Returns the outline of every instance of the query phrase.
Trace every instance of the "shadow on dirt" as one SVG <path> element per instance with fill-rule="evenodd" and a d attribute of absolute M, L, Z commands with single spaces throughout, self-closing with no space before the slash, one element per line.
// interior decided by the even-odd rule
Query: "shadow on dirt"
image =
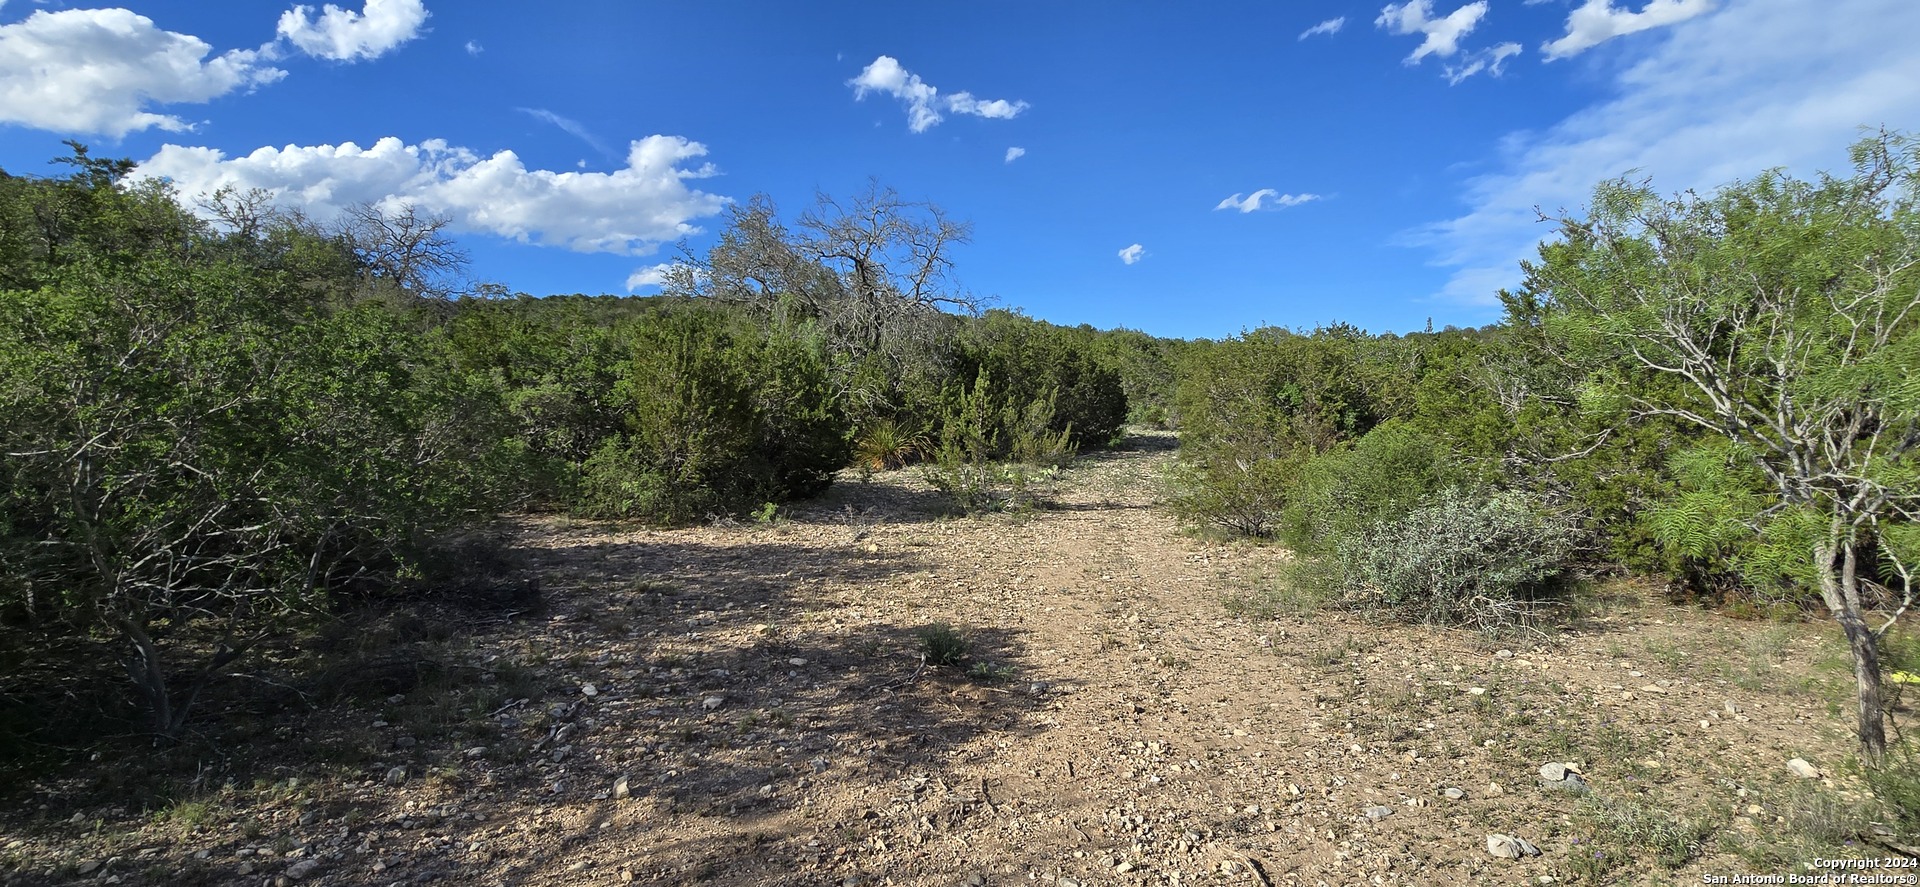
<path fill-rule="evenodd" d="M 256 856 L 248 877 L 237 876 L 240 850 L 294 848 L 333 871 L 328 883 L 411 883 L 425 879 L 512 884 L 554 884 L 591 843 L 594 865 L 625 867 L 638 883 L 812 883 L 794 867 L 835 868 L 834 849 L 901 833 L 892 797 L 931 799 L 933 816 L 951 823 L 992 810 L 986 785 L 963 786 L 952 774 L 995 745 L 981 738 L 1031 734 L 1056 688 L 1020 680 L 1031 669 L 1024 636 L 1006 627 L 959 625 L 952 665 L 929 663 L 926 622 L 883 618 L 827 598 L 931 567 L 913 553 L 871 548 L 855 542 L 800 541 L 754 527 L 637 534 L 599 526 L 536 524 L 526 527 L 515 550 L 526 572 L 468 609 L 426 595 L 339 620 L 219 688 L 193 740 L 164 751 L 111 742 L 118 764 L 103 767 L 81 754 L 9 789 L 11 814 L 0 814 L 0 838 L 22 840 L 19 859 L 0 863 L 7 884 L 75 884 L 93 847 L 77 848 L 69 823 L 76 814 L 114 840 L 156 848 L 136 868 L 114 867 L 124 884 L 255 884 L 282 874 L 293 862 Z M 872 797 L 866 809 L 809 813 L 809 797 L 825 787 Z"/>
<path fill-rule="evenodd" d="M 956 626 L 952 665 L 929 663 L 931 624 L 889 622 L 813 598 L 812 587 L 868 584 L 927 566 L 913 556 L 790 544 L 747 531 L 728 539 L 656 538 L 633 542 L 593 542 L 534 551 L 557 581 L 587 586 L 549 618 L 575 661 L 566 671 L 568 679 L 596 685 L 592 698 L 563 693 L 500 713 L 537 755 L 565 754 L 507 776 L 507 796 L 523 807 L 625 791 L 626 802 L 586 802 L 587 832 L 630 836 L 648 848 L 620 863 L 645 882 L 805 883 L 768 860 L 779 857 L 785 866 L 822 859 L 834 849 L 893 825 L 886 798 L 951 787 L 953 771 L 971 764 L 985 734 L 1019 736 L 1039 728 L 1031 713 L 1046 706 L 1055 687 L 1016 680 L 1027 660 L 1022 633 L 1001 627 Z M 871 809 L 836 813 L 831 822 L 800 814 L 822 783 L 873 794 Z M 665 817 L 695 817 L 705 838 L 659 843 L 641 839 Z M 503 882 L 568 859 L 564 843 L 498 869 Z M 945 793 L 947 818 L 964 818 L 990 806 L 984 787 L 974 793 Z"/>

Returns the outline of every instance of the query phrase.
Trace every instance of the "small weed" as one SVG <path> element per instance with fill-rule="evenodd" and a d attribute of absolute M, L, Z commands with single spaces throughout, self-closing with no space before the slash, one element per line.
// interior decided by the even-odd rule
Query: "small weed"
<path fill-rule="evenodd" d="M 1468 696 L 1469 707 L 1474 714 L 1483 719 L 1493 720 L 1498 717 L 1500 708 L 1495 702 L 1493 694 L 1490 690 L 1489 692 Z"/>
<path fill-rule="evenodd" d="M 1589 795 L 1581 804 L 1580 814 L 1592 830 L 1595 854 L 1604 854 L 1607 845 L 1619 848 L 1626 858 L 1647 858 L 1668 869 L 1674 869 L 1684 865 L 1700 853 L 1705 839 L 1718 829 L 1713 823 L 1683 819 L 1633 800 L 1613 800 Z"/>
<path fill-rule="evenodd" d="M 1576 881 L 1582 883 L 1601 884 L 1606 883 L 1608 876 L 1623 860 L 1618 853 L 1610 854 L 1595 841 L 1578 837 L 1571 839 L 1568 855 L 1568 869 Z"/>
<path fill-rule="evenodd" d="M 1888 813 L 1886 823 L 1900 840 L 1909 843 L 1920 841 L 1920 745 L 1909 739 L 1890 748 L 1882 765 L 1877 768 L 1866 768 L 1863 773 L 1864 778 Z"/>
<path fill-rule="evenodd" d="M 192 828 L 200 826 L 211 818 L 213 811 L 212 803 L 205 801 L 177 801 L 160 810 L 155 812 L 153 818 L 156 823 L 173 823 Z"/>
<path fill-rule="evenodd" d="M 1670 669 L 1681 669 L 1687 664 L 1688 652 L 1673 646 L 1659 643 L 1650 639 L 1642 645 L 1646 653 Z"/>
<path fill-rule="evenodd" d="M 976 664 L 967 672 L 971 678 L 982 683 L 1001 683 L 1012 679 L 1017 671 L 1010 665 L 981 662 Z"/>
<path fill-rule="evenodd" d="M 1250 589 L 1229 591 L 1222 594 L 1221 603 L 1228 615 L 1237 618 L 1269 620 L 1290 616 L 1304 618 L 1312 616 L 1326 606 L 1327 596 L 1305 582 L 1294 581 L 1289 575 L 1269 580 Z"/>
<path fill-rule="evenodd" d="M 778 504 L 773 502 L 766 502 L 752 512 L 752 516 L 756 523 L 765 526 L 775 525 L 780 519 Z"/>
<path fill-rule="evenodd" d="M 1766 805 L 1785 822 L 1744 835 L 1727 834 L 1722 836 L 1720 849 L 1740 857 L 1756 870 L 1781 870 L 1802 865 L 1806 860 L 1817 857 L 1835 858 L 1860 853 L 1856 840 L 1874 818 L 1874 811 L 1861 804 L 1849 803 L 1818 787 L 1804 784 L 1788 785 Z"/>
<path fill-rule="evenodd" d="M 927 626 L 919 632 L 923 657 L 928 664 L 938 666 L 957 665 L 968 657 L 969 645 L 965 638 L 951 625 L 941 622 Z"/>

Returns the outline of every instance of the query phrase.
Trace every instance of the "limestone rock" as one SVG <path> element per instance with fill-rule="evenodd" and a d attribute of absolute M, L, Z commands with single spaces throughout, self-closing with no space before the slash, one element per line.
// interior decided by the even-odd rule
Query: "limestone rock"
<path fill-rule="evenodd" d="M 1530 856 L 1537 856 L 1542 853 L 1538 848 L 1525 840 L 1517 837 L 1500 834 L 1492 834 L 1487 836 L 1487 852 L 1496 858 L 1515 859 Z"/>

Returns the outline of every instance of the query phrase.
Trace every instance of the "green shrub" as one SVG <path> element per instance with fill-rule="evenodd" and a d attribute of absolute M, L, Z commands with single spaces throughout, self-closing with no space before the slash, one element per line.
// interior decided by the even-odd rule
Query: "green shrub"
<path fill-rule="evenodd" d="M 205 683 L 259 640 L 296 624 L 339 591 L 374 592 L 418 571 L 424 552 L 438 536 L 490 515 L 502 465 L 503 416 L 487 387 L 452 369 L 436 339 L 413 331 L 411 318 L 375 301 L 340 307 L 317 306 L 243 265 L 198 266 L 161 258 L 123 257 L 123 261 L 76 264 L 56 271 L 39 290 L 0 292 L 0 386 L 9 408 L 0 446 L 7 454 L 0 508 L 0 595 L 16 595 L 47 624 L 79 624 L 116 638 L 157 735 L 178 734 Z"/>
<path fill-rule="evenodd" d="M 974 513 L 990 509 L 998 502 L 994 489 L 1001 470 L 993 463 L 998 441 L 998 431 L 994 424 L 990 380 L 983 369 L 971 387 L 960 393 L 942 421 L 940 443 L 931 460 L 924 468 L 924 478 L 963 512 Z"/>
<path fill-rule="evenodd" d="M 1358 536 L 1377 523 L 1412 510 L 1439 491 L 1465 481 L 1464 473 L 1452 463 L 1443 447 L 1434 439 L 1401 422 L 1390 420 L 1372 429 L 1352 444 L 1315 457 L 1304 465 L 1281 520 L 1281 538 L 1297 551 L 1321 555 L 1333 551 L 1342 540 Z"/>
<path fill-rule="evenodd" d="M 948 623 L 938 622 L 923 628 L 919 633 L 923 658 L 927 664 L 937 666 L 948 666 L 960 664 L 967 658 L 970 646 L 963 635 Z"/>
<path fill-rule="evenodd" d="M 595 515 L 637 518 L 663 524 L 685 523 L 708 515 L 811 495 L 824 488 L 851 454 L 845 422 L 828 387 L 824 351 L 806 328 L 762 328 L 718 310 L 688 308 L 644 319 L 628 328 L 630 357 L 613 395 L 623 415 L 624 430 L 606 439 L 582 465 L 582 510 Z"/>
<path fill-rule="evenodd" d="M 1179 460 L 1169 472 L 1168 506 L 1176 516 L 1190 524 L 1209 525 L 1235 535 L 1262 538 L 1274 535 L 1302 460 L 1299 454 L 1275 455 L 1251 440 L 1216 441 L 1205 449 L 1184 447 Z"/>
<path fill-rule="evenodd" d="M 1525 623 L 1534 601 L 1557 590 L 1567 574 L 1573 534 L 1567 523 L 1518 493 L 1481 495 L 1449 488 L 1422 507 L 1378 523 L 1337 545 L 1332 564 L 1351 602 L 1381 606 L 1409 620 L 1440 624 L 1472 624 L 1489 631 Z"/>
<path fill-rule="evenodd" d="M 1030 405 L 1048 401 L 1051 411 L 1045 431 L 1063 435 L 1076 447 L 1109 445 L 1119 437 L 1127 416 L 1128 402 L 1119 374 L 1100 360 L 1092 331 L 1061 328 L 1005 311 L 989 311 L 968 329 L 959 370 L 962 379 L 984 372 L 996 381 L 995 406 L 1005 414 L 1000 429 L 1010 432 L 1024 417 Z M 1013 443 L 1011 435 L 1001 439 L 1004 446 Z"/>
<path fill-rule="evenodd" d="M 1356 350 L 1350 330 L 1322 330 L 1309 337 L 1268 327 L 1193 353 L 1184 365 L 1178 403 L 1183 430 L 1180 461 L 1170 502 L 1182 519 L 1250 536 L 1271 536 L 1278 528 L 1284 510 L 1296 491 L 1296 475 L 1309 460 L 1368 430 L 1378 420 L 1356 367 Z"/>
<path fill-rule="evenodd" d="M 1072 463 L 1077 455 L 1078 448 L 1073 439 L 1071 422 L 1056 431 L 1055 426 L 1057 389 L 1049 389 L 1044 395 L 1021 408 L 1009 403 L 1005 409 L 1002 424 L 1008 431 L 1008 456 L 1018 463 L 1042 467 L 1062 468 Z"/>

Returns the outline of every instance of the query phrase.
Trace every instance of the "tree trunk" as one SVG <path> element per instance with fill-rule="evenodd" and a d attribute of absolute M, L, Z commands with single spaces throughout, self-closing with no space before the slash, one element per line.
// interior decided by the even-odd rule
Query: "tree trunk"
<path fill-rule="evenodd" d="M 1887 745 L 1880 667 L 1876 638 L 1864 619 L 1859 594 L 1857 556 L 1850 539 L 1842 536 L 1816 551 L 1822 565 L 1822 597 L 1847 637 L 1852 655 L 1857 687 L 1857 734 L 1862 761 L 1869 766 L 1879 766 L 1884 759 Z"/>
<path fill-rule="evenodd" d="M 1858 695 L 1858 736 L 1862 761 L 1870 766 L 1877 766 L 1884 760 L 1887 744 L 1880 672 L 1876 640 L 1861 614 L 1856 610 L 1849 613 L 1836 613 L 1852 650 Z"/>
<path fill-rule="evenodd" d="M 144 629 L 131 619 L 122 617 L 116 620 L 124 638 L 131 648 L 126 657 L 125 666 L 137 692 L 147 704 L 151 724 L 156 734 L 170 739 L 178 728 L 164 664 L 158 647 Z"/>

